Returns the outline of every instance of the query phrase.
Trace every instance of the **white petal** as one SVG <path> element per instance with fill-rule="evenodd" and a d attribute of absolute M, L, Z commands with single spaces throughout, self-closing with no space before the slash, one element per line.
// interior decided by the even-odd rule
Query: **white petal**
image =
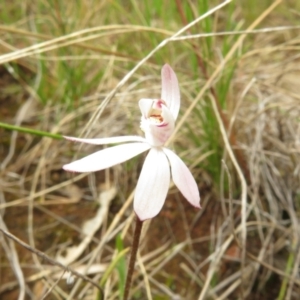
<path fill-rule="evenodd" d="M 138 217 L 142 221 L 155 217 L 161 210 L 166 198 L 168 192 L 170 181 L 170 169 L 168 160 L 165 154 L 162 150 L 156 148 L 152 148 L 146 158 L 138 181 L 135 193 L 134 200 L 134 209 Z"/>
<path fill-rule="evenodd" d="M 149 111 L 151 110 L 153 103 L 156 100 L 152 99 L 140 99 L 139 101 L 139 105 L 142 115 L 144 118 L 148 118 Z"/>
<path fill-rule="evenodd" d="M 165 101 L 173 116 L 175 121 L 176 121 L 180 107 L 180 93 L 179 86 L 176 74 L 168 64 L 165 64 L 162 69 L 161 73 L 162 81 L 162 88 L 161 99 Z"/>
<path fill-rule="evenodd" d="M 92 172 L 102 170 L 123 162 L 128 160 L 137 155 L 149 149 L 150 145 L 146 143 L 131 143 L 119 145 L 101 150 L 69 164 L 63 166 L 64 170 L 76 172 Z"/>
<path fill-rule="evenodd" d="M 164 153 L 166 154 L 170 162 L 171 168 L 172 177 L 173 181 L 178 188 L 186 199 L 194 206 L 200 208 L 200 196 L 198 187 L 193 176 L 183 161 L 173 152 L 167 148 L 163 148 Z"/>
<path fill-rule="evenodd" d="M 78 138 L 74 137 L 64 136 L 65 139 L 77 142 L 80 142 L 89 144 L 100 145 L 117 143 L 130 142 L 146 142 L 146 139 L 142 137 L 138 136 L 120 136 L 116 137 L 100 138 L 94 138 L 90 139 Z"/>

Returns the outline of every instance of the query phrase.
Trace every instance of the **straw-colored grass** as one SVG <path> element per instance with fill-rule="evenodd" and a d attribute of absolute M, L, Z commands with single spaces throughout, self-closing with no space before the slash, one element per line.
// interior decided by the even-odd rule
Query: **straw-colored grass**
<path fill-rule="evenodd" d="M 175 132 L 168 143 L 189 166 L 199 185 L 202 209 L 198 212 L 189 206 L 175 187 L 171 187 L 164 207 L 159 216 L 144 225 L 130 299 L 271 299 L 285 300 L 296 299 L 300 292 L 299 266 L 300 262 L 299 239 L 300 191 L 300 108 L 299 83 L 300 79 L 299 28 L 297 22 L 300 13 L 298 1 L 262 1 L 256 5 L 249 1 L 198 1 L 111 1 L 38 1 L 35 6 L 26 0 L 21 4 L 16 1 L 0 5 L 0 16 L 3 21 L 0 27 L 0 111 L 1 123 L 57 134 L 86 137 L 101 137 L 143 134 L 139 127 L 140 115 L 137 103 L 140 98 L 156 98 L 160 96 L 160 68 L 167 61 L 175 71 L 180 82 L 182 105 Z M 10 237 L 0 234 L 0 299 L 101 299 L 101 292 L 85 278 L 70 273 L 75 270 L 103 288 L 106 299 L 121 299 L 127 267 L 128 249 L 132 241 L 134 215 L 132 205 L 134 190 L 143 160 L 141 156 L 107 170 L 90 174 L 69 174 L 61 169 L 62 165 L 100 148 L 1 128 L 0 123 L 0 229 L 13 235 L 29 245 L 26 249 Z M 71 270 L 65 270 L 55 262 L 67 264 Z M 30 252 L 28 248 L 38 249 L 45 254 Z"/>

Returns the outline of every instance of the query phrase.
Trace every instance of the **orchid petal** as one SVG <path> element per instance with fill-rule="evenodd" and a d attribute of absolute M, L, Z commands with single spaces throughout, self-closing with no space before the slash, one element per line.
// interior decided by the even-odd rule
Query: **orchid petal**
<path fill-rule="evenodd" d="M 140 99 L 139 102 L 139 106 L 143 117 L 146 118 L 147 118 L 150 110 L 151 110 L 154 100 L 155 99 Z"/>
<path fill-rule="evenodd" d="M 117 143 L 130 142 L 146 142 L 146 139 L 142 137 L 138 136 L 123 136 L 104 138 L 93 138 L 89 139 L 79 138 L 74 137 L 64 136 L 65 139 L 77 142 L 80 142 L 89 144 L 100 145 Z"/>
<path fill-rule="evenodd" d="M 96 152 L 81 159 L 65 165 L 63 167 L 64 170 L 78 172 L 92 172 L 102 170 L 123 162 L 128 160 L 137 155 L 147 150 L 152 146 L 146 143 L 129 143 L 107 148 L 100 151 Z"/>
<path fill-rule="evenodd" d="M 175 121 L 177 118 L 180 107 L 180 93 L 179 86 L 176 74 L 168 64 L 165 64 L 162 69 L 161 73 L 162 81 L 162 86 L 161 99 L 165 101 L 173 116 Z"/>
<path fill-rule="evenodd" d="M 168 192 L 170 181 L 170 169 L 168 160 L 166 156 L 162 150 L 155 148 L 151 148 L 145 160 L 137 185 L 134 198 L 134 209 L 138 217 L 142 221 L 155 217 L 161 210 L 166 198 Z"/>
<path fill-rule="evenodd" d="M 173 181 L 178 188 L 186 199 L 195 207 L 200 208 L 200 196 L 198 188 L 194 178 L 190 171 L 182 160 L 173 152 L 167 148 L 163 148 L 164 153 L 166 154 L 169 160 L 171 166 L 171 170 L 172 176 Z"/>

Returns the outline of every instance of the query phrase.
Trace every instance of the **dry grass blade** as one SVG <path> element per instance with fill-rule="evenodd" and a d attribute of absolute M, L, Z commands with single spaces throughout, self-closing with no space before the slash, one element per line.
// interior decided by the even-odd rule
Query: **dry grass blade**
<path fill-rule="evenodd" d="M 14 243 L 10 240 L 8 244 L 4 239 L 2 234 L 0 240 L 1 241 L 1 245 L 3 248 L 7 256 L 13 270 L 16 275 L 17 278 L 20 291 L 18 298 L 20 300 L 24 299 L 25 297 L 25 282 L 24 275 L 20 266 L 20 264 L 17 252 Z M 0 216 L 0 231 L 4 233 L 5 234 L 7 229 L 5 223 L 4 224 L 1 214 Z"/>
<path fill-rule="evenodd" d="M 140 128 L 140 113 L 137 101 L 142 98 L 159 98 L 161 86 L 159 72 L 162 64 L 169 63 L 178 75 L 181 94 L 181 107 L 176 129 L 168 143 L 189 167 L 199 186 L 202 210 L 195 210 L 188 205 L 175 185 L 171 184 L 166 202 L 159 216 L 144 224 L 137 263 L 134 267 L 132 297 L 138 299 L 237 299 L 296 300 L 300 292 L 299 270 L 300 160 L 299 90 L 300 70 L 298 11 L 300 7 L 296 0 L 287 1 L 273 0 L 269 7 L 262 2 L 204 1 L 171 2 L 130 1 L 121 7 L 117 1 L 82 1 L 76 2 L 38 1 L 34 7 L 26 0 L 22 6 L 14 0 L 0 5 L 0 16 L 3 24 L 0 28 L 0 124 L 17 124 L 26 130 L 18 133 L 0 127 L 0 212 L 3 220 L 0 246 L 5 250 L 0 253 L 0 298 L 4 300 L 27 298 L 80 299 L 96 299 L 99 295 L 97 285 L 103 286 L 107 299 L 119 299 L 127 266 L 124 254 L 132 243 L 133 219 L 132 203 L 135 187 L 142 166 L 143 156 L 108 169 L 90 174 L 72 174 L 62 171 L 62 165 L 93 152 L 101 150 L 102 146 L 84 145 L 33 135 L 26 128 L 63 135 L 95 138 L 126 135 L 144 135 Z M 116 187 L 116 196 L 103 208 L 97 200 L 103 191 L 112 186 Z M 73 283 L 73 276 L 49 257 L 65 257 L 65 264 L 82 276 Z M 197 56 L 201 57 L 206 72 L 200 72 Z M 93 220 L 93 225 L 87 232 L 84 225 L 87 220 Z M 245 166 L 238 159 L 236 152 L 242 153 Z M 78 251 L 72 256 L 66 255 L 70 248 Z M 211 94 L 221 103 L 210 102 Z M 186 18 L 185 26 L 181 26 L 183 14 Z M 37 257 L 33 259 L 31 251 L 35 251 Z M 234 132 L 235 142 L 230 139 Z"/>
<path fill-rule="evenodd" d="M 102 290 L 99 285 L 94 282 L 89 278 L 66 266 L 47 256 L 45 253 L 33 248 L 29 245 L 25 243 L 10 233 L 0 228 L 0 231 L 6 236 L 19 244 L 28 250 L 34 253 L 43 259 L 54 265 L 58 266 L 59 267 L 65 271 L 71 273 L 80 278 L 91 283 L 94 286 L 102 293 L 102 297 L 104 296 Z M 23 296 L 24 298 L 24 293 Z"/>

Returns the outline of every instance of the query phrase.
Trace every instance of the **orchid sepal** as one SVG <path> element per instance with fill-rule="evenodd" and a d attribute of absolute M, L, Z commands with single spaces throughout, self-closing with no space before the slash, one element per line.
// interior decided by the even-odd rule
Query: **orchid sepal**
<path fill-rule="evenodd" d="M 110 167 L 128 160 L 150 149 L 151 146 L 147 143 L 135 143 L 123 144 L 107 148 L 94 153 L 87 156 L 83 158 L 65 165 L 63 167 L 64 170 L 76 172 L 82 172 L 80 173 L 99 171 Z"/>
<path fill-rule="evenodd" d="M 174 152 L 167 148 L 163 148 L 163 152 L 167 155 L 171 168 L 172 179 L 174 183 L 180 191 L 185 198 L 187 199 L 190 204 L 197 208 L 201 208 L 200 203 L 200 195 L 198 187 L 193 176 L 190 171 L 186 165 Z"/>
<path fill-rule="evenodd" d="M 172 68 L 167 64 L 165 64 L 162 69 L 161 74 L 162 84 L 161 99 L 166 102 L 167 107 L 169 108 L 172 114 L 175 121 L 177 119 L 180 107 L 180 93 L 178 80 L 176 75 Z"/>
<path fill-rule="evenodd" d="M 88 139 L 72 137 L 68 136 L 64 136 L 64 138 L 71 141 L 84 143 L 88 144 L 99 145 L 113 144 L 117 143 L 132 142 L 147 142 L 146 139 L 140 136 L 122 136 L 103 138 L 94 138 Z"/>
<path fill-rule="evenodd" d="M 140 174 L 136 188 L 134 199 L 134 210 L 140 220 L 143 221 L 155 217 L 161 210 L 166 198 L 169 187 L 170 181 L 170 172 L 169 163 L 167 158 L 163 151 L 159 149 L 155 148 L 151 148 L 146 158 Z"/>

